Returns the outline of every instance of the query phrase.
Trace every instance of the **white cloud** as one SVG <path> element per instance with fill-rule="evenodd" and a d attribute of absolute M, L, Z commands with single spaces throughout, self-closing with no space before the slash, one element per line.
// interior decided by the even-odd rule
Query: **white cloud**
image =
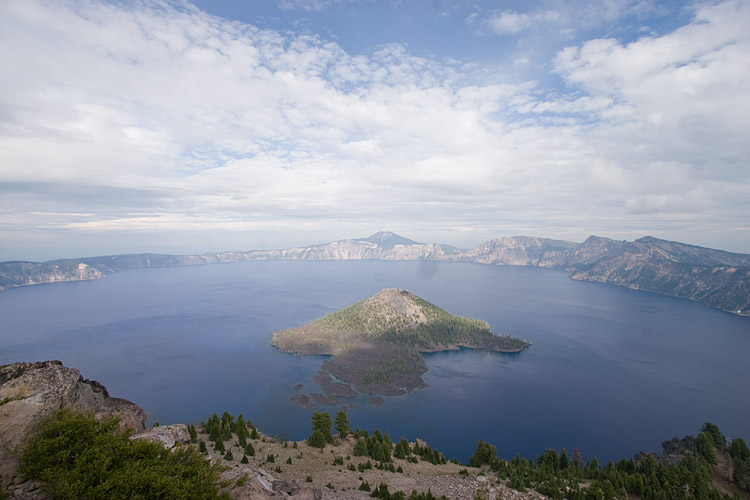
<path fill-rule="evenodd" d="M 550 23 L 553 23 L 561 20 L 561 15 L 558 11 L 549 10 L 528 14 L 507 10 L 499 13 L 496 13 L 489 17 L 488 22 L 494 33 L 498 35 L 515 35 L 527 29 Z"/>
<path fill-rule="evenodd" d="M 593 99 L 611 99 L 621 109 L 613 116 L 601 115 L 618 126 L 608 130 L 609 140 L 620 144 L 621 154 L 690 162 L 713 170 L 711 176 L 747 179 L 746 169 L 742 166 L 748 157 L 748 143 L 738 131 L 750 128 L 750 118 L 745 110 L 750 109 L 750 89 L 746 83 L 750 64 L 750 40 L 745 25 L 750 16 L 750 6 L 747 2 L 730 1 L 698 9 L 694 22 L 662 37 L 655 38 L 647 37 L 626 45 L 611 39 L 592 40 L 579 47 L 570 47 L 560 52 L 555 61 L 557 70 L 569 85 L 585 89 Z"/>
<path fill-rule="evenodd" d="M 297 10 L 311 12 L 311 11 L 320 12 L 333 5 L 353 1 L 351 0 L 279 0 L 279 7 L 284 10 Z"/>
<path fill-rule="evenodd" d="M 72 243 L 80 234 L 178 234 L 195 249 L 201 234 L 217 233 L 215 250 L 222 250 L 220 241 L 239 241 L 219 233 L 263 234 L 268 247 L 290 243 L 280 232 L 298 230 L 303 243 L 390 229 L 439 235 L 446 228 L 460 228 L 473 242 L 510 231 L 579 238 L 614 226 L 629 234 L 639 228 L 685 228 L 693 220 L 695 234 L 730 225 L 749 239 L 743 223 L 749 199 L 747 130 L 749 46 L 741 21 L 748 16 L 745 2 L 728 2 L 697 9 L 695 21 L 667 35 L 624 44 L 614 40 L 594 40 L 560 51 L 553 64 L 571 91 L 548 94 L 535 82 L 504 84 L 480 79 L 460 63 L 415 57 L 401 44 L 385 45 L 369 57 L 346 53 L 339 45 L 311 36 L 275 32 L 214 18 L 191 7 L 156 2 L 113 4 L 84 0 L 51 3 L 32 0 L 10 0 L 0 4 L 0 64 L 7 69 L 0 78 L 0 239 L 20 248 L 19 240 Z M 533 22 L 554 23 L 559 13 L 544 11 L 530 16 L 503 12 L 502 30 L 527 29 Z"/>
<path fill-rule="evenodd" d="M 583 31 L 609 23 L 612 23 L 626 16 L 634 16 L 638 18 L 642 18 L 658 9 L 658 2 L 647 0 L 603 0 L 596 2 L 587 2 L 573 1 L 555 4 L 553 9 L 545 8 L 531 9 L 525 13 L 512 10 L 495 11 L 486 16 L 486 22 L 494 34 L 502 36 L 518 35 L 525 31 L 544 30 L 548 31 L 553 30 L 564 36 L 571 37 L 578 31 Z M 474 23 L 479 14 L 472 14 L 466 22 Z M 536 5 L 530 2 L 530 6 Z"/>

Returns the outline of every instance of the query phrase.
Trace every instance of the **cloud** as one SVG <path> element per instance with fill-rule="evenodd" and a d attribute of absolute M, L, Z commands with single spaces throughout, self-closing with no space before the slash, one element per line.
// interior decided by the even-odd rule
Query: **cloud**
<path fill-rule="evenodd" d="M 334 5 L 352 1 L 350 0 L 279 0 L 278 7 L 283 10 L 295 10 L 311 12 L 320 12 Z"/>
<path fill-rule="evenodd" d="M 627 16 L 632 16 L 640 20 L 658 9 L 658 4 L 652 1 L 636 0 L 606 0 L 597 2 L 580 2 L 576 1 L 555 5 L 555 9 L 533 9 L 527 12 L 520 12 L 508 9 L 501 11 L 493 11 L 485 18 L 487 24 L 495 35 L 506 36 L 518 35 L 527 30 L 544 30 L 556 32 L 565 37 L 570 37 L 578 31 L 586 31 L 599 26 L 612 23 Z M 474 23 L 480 13 L 475 12 L 466 21 Z"/>
<path fill-rule="evenodd" d="M 500 13 L 496 13 L 488 19 L 488 23 L 495 34 L 500 35 L 514 35 L 529 28 L 543 24 L 550 23 L 560 20 L 560 13 L 550 10 L 539 12 L 532 14 L 518 13 L 514 11 L 507 10 Z"/>
<path fill-rule="evenodd" d="M 746 109 L 750 109 L 750 90 L 746 84 L 750 58 L 750 40 L 743 20 L 750 18 L 750 7 L 747 2 L 730 1 L 697 9 L 693 22 L 669 34 L 659 37 L 645 37 L 626 45 L 612 39 L 591 40 L 580 46 L 563 49 L 555 59 L 555 67 L 569 85 L 585 90 L 593 100 L 612 100 L 618 112 L 609 116 L 605 107 L 600 116 L 615 127 L 608 133 L 625 134 L 626 141 L 619 139 L 617 143 L 635 145 L 626 153 L 632 156 L 648 156 L 688 162 L 712 169 L 712 176 L 748 179 L 741 165 L 748 156 L 748 143 L 736 132 L 750 126 Z"/>
<path fill-rule="evenodd" d="M 451 243 L 470 245 L 486 237 L 522 232 L 577 239 L 615 226 L 621 235 L 667 228 L 696 243 L 689 235 L 714 234 L 722 227 L 738 227 L 734 242 L 749 238 L 743 221 L 749 209 L 747 127 L 748 36 L 740 25 L 748 5 L 732 1 L 696 8 L 693 21 L 666 35 L 645 37 L 628 44 L 611 39 L 592 39 L 560 51 L 551 64 L 568 87 L 551 92 L 536 81 L 508 83 L 456 61 L 417 57 L 401 44 L 384 45 L 369 56 L 348 53 L 339 45 L 315 36 L 273 31 L 219 19 L 183 3 L 8 0 L 0 5 L 0 64 L 7 69 L 0 78 L 0 238 L 7 248 L 46 244 L 59 248 L 100 240 L 154 242 L 169 237 L 199 251 L 225 249 L 223 242 L 252 248 L 259 233 L 268 247 L 361 235 L 381 228 L 438 237 L 448 228 L 465 235 Z M 558 19 L 545 11 L 535 14 L 501 13 L 503 30 L 510 31 Z M 298 233 L 296 242 L 280 233 Z M 212 248 L 196 248 L 212 240 Z"/>

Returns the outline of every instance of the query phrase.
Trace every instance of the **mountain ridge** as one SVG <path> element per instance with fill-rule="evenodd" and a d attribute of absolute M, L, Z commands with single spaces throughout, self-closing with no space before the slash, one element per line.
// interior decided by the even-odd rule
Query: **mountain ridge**
<path fill-rule="evenodd" d="M 566 270 L 572 279 L 599 282 L 693 300 L 704 305 L 740 315 L 750 316 L 750 254 L 735 253 L 647 236 L 632 241 L 618 240 L 592 235 L 581 243 L 527 236 L 502 237 L 489 240 L 465 251 L 440 243 L 421 243 L 388 231 L 381 231 L 365 238 L 345 239 L 327 243 L 276 250 L 253 250 L 242 252 L 224 252 L 199 255 L 130 254 L 37 262 L 15 261 L 0 262 L 0 290 L 21 286 L 66 281 L 100 279 L 111 273 L 134 268 L 165 267 L 260 260 L 420 260 L 472 262 L 493 265 L 526 265 Z"/>

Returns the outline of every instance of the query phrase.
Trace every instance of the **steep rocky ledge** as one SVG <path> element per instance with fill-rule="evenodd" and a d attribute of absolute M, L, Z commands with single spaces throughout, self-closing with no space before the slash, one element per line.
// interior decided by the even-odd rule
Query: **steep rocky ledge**
<path fill-rule="evenodd" d="M 143 409 L 128 400 L 110 397 L 105 387 L 98 382 L 84 379 L 78 370 L 66 367 L 58 360 L 32 363 L 21 362 L 0 366 L 0 485 L 7 488 L 12 485 L 17 489 L 29 488 L 33 485 L 22 485 L 22 479 L 17 476 L 18 465 L 15 452 L 24 442 L 29 432 L 43 419 L 61 408 L 84 412 L 93 412 L 97 417 L 116 416 L 120 418 L 120 426 L 139 432 L 144 430 L 147 416 Z"/>

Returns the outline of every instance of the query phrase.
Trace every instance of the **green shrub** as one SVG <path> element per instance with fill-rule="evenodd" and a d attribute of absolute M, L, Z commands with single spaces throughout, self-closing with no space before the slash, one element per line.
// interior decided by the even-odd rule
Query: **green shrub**
<path fill-rule="evenodd" d="M 21 456 L 21 472 L 27 477 L 39 480 L 54 499 L 132 498 L 149 499 L 169 498 L 198 499 L 229 498 L 219 494 L 219 478 L 221 467 L 210 463 L 193 447 L 183 447 L 174 451 L 167 451 L 160 444 L 143 440 L 130 440 L 127 433 L 117 433 L 118 419 L 97 420 L 92 416 L 61 410 L 42 422 Z"/>

